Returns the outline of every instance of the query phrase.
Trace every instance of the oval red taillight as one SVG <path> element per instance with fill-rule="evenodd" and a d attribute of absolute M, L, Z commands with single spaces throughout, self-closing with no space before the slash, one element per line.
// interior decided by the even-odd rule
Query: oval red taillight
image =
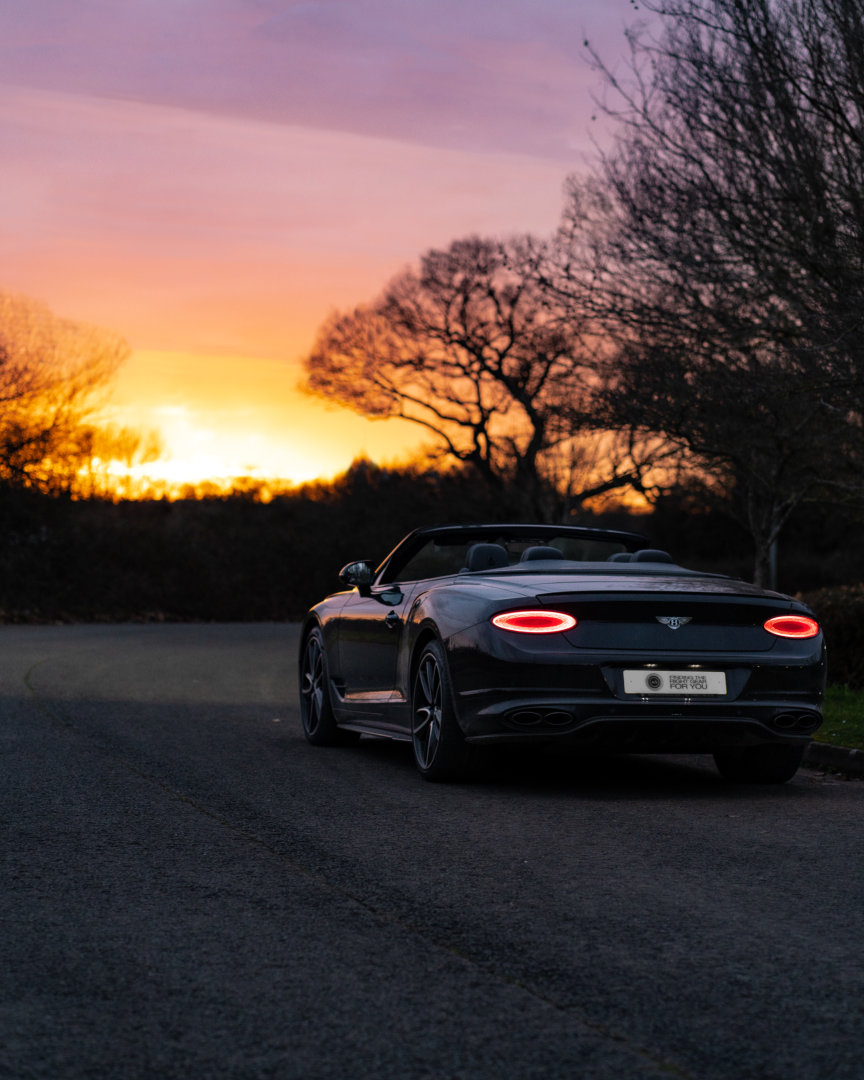
<path fill-rule="evenodd" d="M 784 615 L 768 619 L 763 625 L 765 630 L 776 636 L 787 638 L 803 639 L 815 637 L 819 632 L 819 625 L 817 621 L 809 617 L 801 615 Z"/>
<path fill-rule="evenodd" d="M 491 622 L 498 628 L 519 633 L 542 634 L 561 632 L 577 626 L 577 620 L 573 616 L 558 612 L 542 610 L 523 610 L 499 614 L 493 617 Z"/>

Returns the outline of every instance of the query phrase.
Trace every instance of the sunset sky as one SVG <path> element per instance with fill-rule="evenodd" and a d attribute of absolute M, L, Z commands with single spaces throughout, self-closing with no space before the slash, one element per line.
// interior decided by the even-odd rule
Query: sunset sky
<path fill-rule="evenodd" d="M 641 15 L 630 0 L 68 0 L 0 0 L 1 291 L 41 299 L 57 314 L 118 330 L 134 349 L 115 386 L 111 417 L 120 423 L 161 431 L 170 458 L 148 468 L 151 474 L 183 481 L 242 475 L 300 480 L 341 471 L 361 452 L 381 462 L 393 461 L 423 441 L 418 428 L 396 422 L 372 422 L 299 395 L 300 363 L 327 312 L 373 298 L 395 272 L 426 250 L 469 234 L 549 233 L 559 220 L 565 177 L 583 166 L 607 131 L 591 115 L 599 81 L 586 62 L 585 37 L 612 61 L 625 53 L 624 28 Z"/>

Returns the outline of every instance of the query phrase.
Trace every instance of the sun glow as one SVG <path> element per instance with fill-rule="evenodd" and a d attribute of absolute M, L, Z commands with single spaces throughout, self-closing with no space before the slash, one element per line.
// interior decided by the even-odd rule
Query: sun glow
<path fill-rule="evenodd" d="M 111 423 L 157 434 L 164 450 L 158 459 L 126 467 L 116 462 L 109 470 L 119 493 L 138 494 L 162 488 L 174 491 L 181 487 L 208 484 L 227 490 L 240 477 L 287 487 L 320 478 L 328 479 L 345 470 L 356 457 L 365 455 L 389 464 L 417 454 L 421 438 L 415 425 L 397 421 L 373 422 L 344 409 L 337 409 L 302 393 L 298 387 L 301 373 L 297 365 L 261 357 L 196 355 L 192 353 L 140 351 L 134 353 L 118 378 L 108 415 Z"/>
<path fill-rule="evenodd" d="M 197 484 L 207 481 L 216 482 L 238 477 L 256 477 L 300 483 L 339 471 L 342 461 L 338 454 L 316 451 L 314 456 L 304 452 L 302 447 L 293 443 L 289 435 L 256 428 L 254 415 L 249 415 L 250 426 L 246 431 L 237 429 L 243 417 L 202 412 L 189 406 L 166 405 L 153 408 L 151 417 L 163 441 L 166 452 L 159 460 L 135 466 L 129 471 L 133 476 L 174 484 Z M 254 412 L 243 409 L 242 414 Z"/>

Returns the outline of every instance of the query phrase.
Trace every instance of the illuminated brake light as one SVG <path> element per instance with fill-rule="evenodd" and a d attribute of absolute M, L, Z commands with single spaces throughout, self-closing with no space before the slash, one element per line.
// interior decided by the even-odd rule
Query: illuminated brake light
<path fill-rule="evenodd" d="M 803 639 L 815 637 L 819 632 L 819 624 L 814 619 L 800 615 L 785 615 L 771 618 L 764 623 L 764 629 L 773 635 L 785 638 Z"/>
<path fill-rule="evenodd" d="M 564 613 L 542 610 L 523 610 L 496 615 L 492 619 L 492 623 L 498 628 L 519 633 L 538 634 L 544 634 L 561 632 L 577 626 L 577 619 Z"/>

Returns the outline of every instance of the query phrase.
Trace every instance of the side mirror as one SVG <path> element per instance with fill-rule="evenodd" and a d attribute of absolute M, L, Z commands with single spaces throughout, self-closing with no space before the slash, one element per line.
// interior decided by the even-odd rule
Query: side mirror
<path fill-rule="evenodd" d="M 339 574 L 339 578 L 342 583 L 352 587 L 356 587 L 362 595 L 368 595 L 374 576 L 374 568 L 368 560 L 359 560 L 350 563 L 343 567 Z"/>

